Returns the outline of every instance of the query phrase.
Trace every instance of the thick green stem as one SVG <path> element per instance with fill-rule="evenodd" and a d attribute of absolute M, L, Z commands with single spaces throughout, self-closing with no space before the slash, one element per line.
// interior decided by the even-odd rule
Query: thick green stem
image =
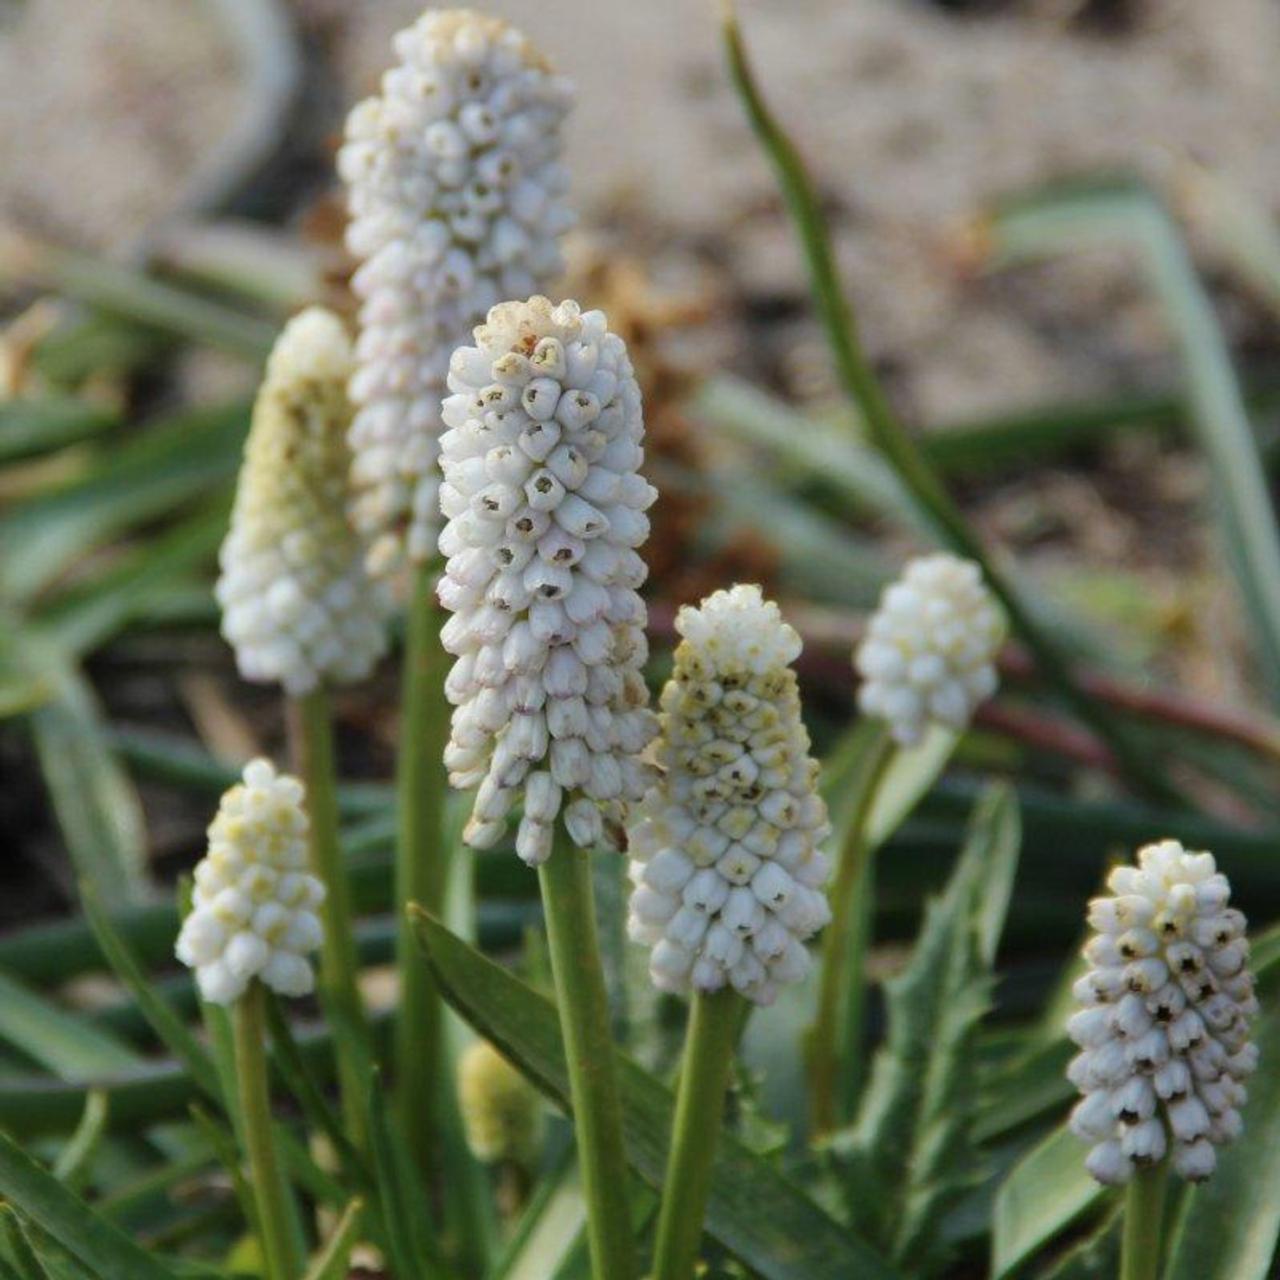
<path fill-rule="evenodd" d="M 808 1054 L 811 1127 L 815 1135 L 827 1134 L 846 1119 L 857 1091 L 858 1062 L 855 1051 L 861 1031 L 865 991 L 863 971 L 871 917 L 871 850 L 867 828 L 878 787 L 894 755 L 893 742 L 884 730 L 870 744 L 861 763 L 853 811 L 839 859 L 830 897 L 832 917 L 823 934 L 817 1012 L 809 1033 Z"/>
<path fill-rule="evenodd" d="M 740 1021 L 741 997 L 728 988 L 714 994 L 694 995 L 687 1032 L 655 1247 L 653 1280 L 691 1280 L 698 1257 L 718 1135 L 723 1123 L 723 1104 Z"/>
<path fill-rule="evenodd" d="M 597 933 L 588 854 L 574 846 L 559 823 L 555 848 L 539 872 L 553 978 L 569 1075 L 574 1128 L 588 1218 L 588 1233 L 593 1275 L 598 1280 L 633 1280 L 636 1273 L 634 1242 L 630 1218 L 627 1173 L 619 1097 Z"/>
<path fill-rule="evenodd" d="M 1165 1161 L 1136 1171 L 1127 1189 L 1124 1213 L 1120 1276 L 1120 1280 L 1156 1280 L 1160 1269 L 1163 1219 L 1167 1188 L 1167 1173 Z"/>
<path fill-rule="evenodd" d="M 840 383 L 864 420 L 869 438 L 894 468 L 942 543 L 981 566 L 986 582 L 1002 602 L 1011 623 L 1031 651 L 1042 674 L 1081 719 L 1107 743 L 1128 777 L 1150 794 L 1183 807 L 1182 803 L 1123 727 L 1111 719 L 1103 706 L 1078 686 L 1055 641 L 1041 631 L 1002 572 L 998 571 L 950 496 L 934 466 L 898 420 L 860 342 L 852 309 L 844 296 L 824 216 L 810 177 L 795 147 L 771 113 L 754 79 L 730 0 L 721 0 L 730 72 L 753 127 L 775 169 L 806 258 L 819 317 L 826 332 Z"/>
<path fill-rule="evenodd" d="M 417 569 L 408 621 L 403 678 L 403 705 L 397 780 L 398 827 L 395 899 L 398 919 L 396 953 L 400 984 L 400 1000 L 395 1030 L 397 1105 L 407 1145 L 424 1175 L 429 1170 L 436 1141 L 442 1057 L 443 1004 L 406 913 L 412 901 L 440 916 L 448 880 L 450 847 L 444 829 L 447 782 L 442 759 L 449 732 L 449 707 L 442 690 L 449 665 L 440 644 L 433 570 L 423 565 Z"/>
<path fill-rule="evenodd" d="M 288 1189 L 282 1174 L 273 1134 L 265 1050 L 264 989 L 255 979 L 233 1008 L 233 1021 L 237 1086 L 243 1139 L 250 1168 L 253 1193 L 257 1209 L 259 1239 L 270 1280 L 296 1280 L 302 1269 L 301 1260 L 296 1254 L 289 1228 Z"/>
<path fill-rule="evenodd" d="M 310 824 L 309 843 L 312 870 L 325 886 L 320 977 L 321 996 L 335 1027 L 334 1039 L 346 1133 L 358 1149 L 367 1150 L 367 1119 L 364 1106 L 370 1057 L 367 1028 L 357 984 L 359 970 L 352 920 L 349 882 L 339 846 L 333 731 L 328 695 L 321 687 L 290 704 L 289 726 L 295 763 L 304 783 Z"/>

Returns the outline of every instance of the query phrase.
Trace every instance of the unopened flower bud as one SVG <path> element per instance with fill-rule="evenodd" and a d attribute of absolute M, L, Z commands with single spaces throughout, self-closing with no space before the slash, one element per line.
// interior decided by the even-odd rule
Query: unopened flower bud
<path fill-rule="evenodd" d="M 855 667 L 863 679 L 858 701 L 863 713 L 884 719 L 897 742 L 909 746 L 919 741 L 931 721 L 959 731 L 967 726 L 976 707 L 997 689 L 994 661 L 1005 634 L 1004 615 L 984 583 L 978 565 L 943 552 L 912 560 L 898 580 L 885 589 L 855 656 Z"/>
<path fill-rule="evenodd" d="M 192 909 L 182 925 L 174 951 L 181 962 L 194 969 L 203 999 L 225 1005 L 239 998 L 254 977 L 281 995 L 302 996 L 314 989 L 314 974 L 308 956 L 319 948 L 322 936 L 319 909 L 324 897 L 323 884 L 306 870 L 308 821 L 303 805 L 303 787 L 294 777 L 278 774 L 267 760 L 257 759 L 245 767 L 242 781 L 226 791 L 208 831 L 208 851 L 195 870 Z"/>
<path fill-rule="evenodd" d="M 537 1092 L 524 1076 L 487 1040 L 476 1040 L 463 1053 L 458 1064 L 458 1098 L 468 1146 L 477 1160 L 486 1163 L 509 1161 L 528 1166 L 535 1160 L 541 1140 L 543 1112 Z"/>

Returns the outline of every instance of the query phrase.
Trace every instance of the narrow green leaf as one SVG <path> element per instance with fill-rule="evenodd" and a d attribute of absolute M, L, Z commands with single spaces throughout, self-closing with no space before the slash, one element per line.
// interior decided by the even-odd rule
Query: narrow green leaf
<path fill-rule="evenodd" d="M 350 1202 L 336 1225 L 327 1243 L 307 1271 L 303 1280 L 346 1280 L 348 1273 L 347 1267 L 351 1252 L 359 1238 L 361 1219 L 364 1207 L 363 1201 L 358 1198 Z"/>
<path fill-rule="evenodd" d="M 0 1203 L 0 1246 L 3 1250 L 0 1258 L 8 1263 L 18 1280 L 51 1280 L 49 1274 L 41 1264 L 13 1205 Z"/>
<path fill-rule="evenodd" d="M 89 1019 L 59 1007 L 11 977 L 0 971 L 0 1040 L 12 1045 L 45 1068 L 65 1080 L 92 1083 L 101 1077 L 128 1072 L 137 1066 L 138 1057 L 129 1047 L 94 1025 Z"/>
<path fill-rule="evenodd" d="M 189 501 L 206 497 L 215 486 L 235 475 L 248 420 L 247 406 L 235 405 L 192 411 L 151 426 L 126 442 L 104 452 L 102 460 L 86 474 L 53 491 L 11 506 L 0 518 L 0 543 L 6 550 L 0 569 L 0 595 L 19 602 L 30 599 L 94 548 L 122 532 L 173 511 Z"/>
<path fill-rule="evenodd" d="M 865 1280 L 897 1274 L 868 1245 L 847 1232 L 763 1158 L 750 1153 L 732 1134 L 721 1134 L 707 1214 L 707 1231 L 766 1280 L 845 1280 L 853 1274 Z M 550 1002 L 457 938 L 426 913 L 416 912 L 419 933 L 446 998 L 479 1033 L 489 1039 L 561 1108 L 567 1110 L 569 1087 L 557 1016 Z M 670 1090 L 624 1056 L 617 1055 L 625 1136 L 631 1165 L 653 1187 L 661 1186 L 674 1105 Z"/>
<path fill-rule="evenodd" d="M 1019 260 L 1077 247 L 1108 243 L 1127 244 L 1140 252 L 1150 280 L 1174 331 L 1187 382 L 1190 406 L 1199 444 L 1210 465 L 1225 545 L 1254 622 L 1257 648 L 1274 694 L 1280 697 L 1280 532 L 1265 481 L 1266 471 L 1235 374 L 1225 338 L 1172 219 L 1157 198 L 1140 183 L 1117 183 L 1048 193 L 1013 203 L 995 215 L 989 226 L 1002 261 Z"/>
<path fill-rule="evenodd" d="M 495 1266 L 488 1280 L 540 1280 L 557 1275 L 560 1268 L 584 1234 L 586 1223 L 586 1207 L 576 1162 L 571 1149 L 566 1149 L 556 1169 L 540 1181 L 537 1192 L 521 1217 L 502 1257 Z"/>
<path fill-rule="evenodd" d="M 220 1106 L 222 1101 L 222 1088 L 215 1066 L 208 1053 L 147 977 L 132 950 L 103 908 L 97 890 L 86 882 L 81 889 L 82 906 L 104 955 L 115 973 L 131 994 L 155 1033 L 187 1070 L 204 1093 Z"/>
<path fill-rule="evenodd" d="M 97 1151 L 106 1127 L 109 1111 L 106 1093 L 98 1089 L 91 1089 L 87 1095 L 83 1114 L 75 1131 L 59 1153 L 53 1168 L 54 1177 L 71 1189 L 78 1191 L 88 1180 Z"/>
<path fill-rule="evenodd" d="M 997 1194 L 994 1211 L 991 1272 L 992 1280 L 1002 1280 L 1104 1198 L 1105 1190 L 1086 1173 L 1084 1166 L 1085 1146 L 1063 1126 L 1052 1133 L 1023 1158 L 1008 1175 Z"/>
<path fill-rule="evenodd" d="M 116 423 L 115 415 L 88 401 L 69 396 L 50 396 L 37 399 L 13 399 L 0 402 L 0 464 L 52 451 L 93 437 Z"/>
<path fill-rule="evenodd" d="M 174 1273 L 59 1183 L 54 1177 L 30 1158 L 4 1134 L 0 1132 L 0 1193 L 103 1280 L 173 1280 Z"/>
<path fill-rule="evenodd" d="M 1276 1274 L 1277 1241 L 1280 1236 L 1280 1068 L 1280 1014 L 1274 1005 L 1280 986 L 1273 971 L 1259 993 L 1265 1011 L 1255 1031 L 1263 1067 L 1249 1082 L 1249 1100 L 1243 1112 L 1244 1134 L 1236 1145 L 1219 1151 L 1219 1165 L 1212 1179 L 1188 1191 L 1173 1230 L 1164 1280 L 1268 1280 Z"/>
<path fill-rule="evenodd" d="M 855 1128 L 833 1139 L 832 1149 L 848 1180 L 846 1197 L 853 1218 L 899 1263 L 915 1274 L 940 1261 L 942 1247 L 938 1234 L 944 1211 L 975 1183 L 979 1171 L 972 1131 L 977 1108 L 976 1039 L 978 1024 L 989 1006 L 995 952 L 1019 854 L 1020 828 L 1016 803 L 1009 787 L 992 787 L 976 809 L 966 843 L 944 896 L 930 905 L 908 969 L 885 984 L 888 1025 L 887 1041 L 876 1057 L 871 1078 Z"/>

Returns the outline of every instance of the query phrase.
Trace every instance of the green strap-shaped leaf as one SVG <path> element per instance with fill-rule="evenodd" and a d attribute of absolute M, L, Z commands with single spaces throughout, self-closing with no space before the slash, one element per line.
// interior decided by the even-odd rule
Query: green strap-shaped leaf
<path fill-rule="evenodd" d="M 897 1274 L 868 1244 L 847 1232 L 770 1164 L 727 1133 L 720 1135 L 705 1230 L 766 1280 L 885 1280 Z M 564 1110 L 568 1109 L 569 1084 L 557 1016 L 552 1003 L 466 944 L 426 913 L 417 912 L 419 933 L 447 1001 Z M 674 1105 L 670 1090 L 621 1054 L 617 1058 L 628 1160 L 642 1178 L 656 1188 L 662 1183 Z"/>
<path fill-rule="evenodd" d="M 72 1193 L 7 1137 L 0 1133 L 0 1193 L 68 1251 L 77 1257 L 89 1272 L 105 1280 L 172 1280 L 175 1274 Z"/>
<path fill-rule="evenodd" d="M 1105 1190 L 1086 1173 L 1083 1162 L 1088 1149 L 1064 1127 L 1057 1129 L 1019 1161 L 999 1189 L 994 1205 L 991 1280 L 1001 1280 L 1103 1199 Z"/>
<path fill-rule="evenodd" d="M 1280 1014 L 1275 1004 L 1280 985 L 1272 973 L 1259 990 L 1266 1013 L 1258 1025 L 1257 1036 L 1263 1067 L 1249 1082 L 1249 1100 L 1243 1112 L 1244 1134 L 1234 1146 L 1219 1150 L 1219 1165 L 1212 1179 L 1187 1193 L 1173 1231 L 1165 1280 L 1267 1280 L 1277 1274 L 1277 1242 L 1280 1237 L 1280 1068 Z"/>
<path fill-rule="evenodd" d="M 856 1126 L 833 1140 L 832 1149 L 847 1179 L 847 1199 L 853 1219 L 901 1265 L 920 1272 L 943 1251 L 938 1235 L 944 1210 L 974 1183 L 979 1171 L 972 1130 L 977 1108 L 976 1031 L 989 1002 L 995 952 L 1011 892 L 1020 844 L 1019 812 L 1011 788 L 991 787 L 975 813 L 966 844 L 944 896 L 931 904 L 908 969 L 887 983 L 888 1037 L 877 1058 Z"/>

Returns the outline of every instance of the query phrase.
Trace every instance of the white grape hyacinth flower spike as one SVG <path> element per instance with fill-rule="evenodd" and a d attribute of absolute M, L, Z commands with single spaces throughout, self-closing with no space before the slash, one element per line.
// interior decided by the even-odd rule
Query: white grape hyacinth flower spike
<path fill-rule="evenodd" d="M 608 817 L 616 828 L 648 783 L 640 756 L 657 730 L 641 669 L 647 657 L 646 610 L 638 593 L 648 569 L 638 550 L 648 536 L 647 510 L 657 495 L 641 474 L 643 426 L 640 394 L 623 341 L 608 330 L 604 314 L 538 298 L 496 306 L 475 333 L 475 344 L 454 352 L 443 414 L 441 508 L 448 521 L 439 541 L 446 563 L 438 598 L 452 616 L 441 630 L 442 644 L 457 659 L 444 687 L 455 708 L 445 762 L 454 787 L 479 787 L 464 838 L 476 849 L 496 844 L 517 801 L 524 805 L 515 850 L 531 866 L 547 859 L 558 814 L 579 848 L 600 843 Z"/>
<path fill-rule="evenodd" d="M 958 731 L 966 728 L 977 706 L 995 692 L 998 680 L 994 661 L 1005 636 L 1005 618 L 975 563 L 942 552 L 911 560 L 899 579 L 885 589 L 853 661 L 863 681 L 859 691 L 859 706 L 865 714 L 885 720 L 894 739 L 903 746 L 918 744 L 930 722 Z"/>
<path fill-rule="evenodd" d="M 1070 1117 L 1071 1131 L 1091 1145 L 1085 1164 L 1092 1176 L 1104 1184 L 1124 1183 L 1135 1169 L 1172 1156 L 1172 1165 L 1186 1180 L 1204 1181 L 1215 1169 L 1218 1147 L 1239 1136 L 1246 1078 L 1255 1070 L 1258 1055 L 1249 1027 L 1258 1010 L 1243 914 L 1229 905 L 1230 887 L 1211 854 L 1187 852 L 1176 840 L 1166 840 L 1141 849 L 1136 866 L 1115 868 L 1107 882 L 1112 895 L 1091 901 L 1088 919 L 1095 933 L 1084 949 L 1089 971 L 1075 983 L 1074 993 L 1083 1008 L 1069 1019 L 1066 1031 L 1081 1050 L 1068 1067 L 1068 1077 L 1083 1095 Z"/>
<path fill-rule="evenodd" d="M 208 830 L 208 853 L 195 867 L 192 907 L 181 928 L 175 948 L 177 959 L 194 970 L 202 997 L 211 1003 L 228 1004 L 238 999 L 255 977 L 280 995 L 301 996 L 314 990 L 314 973 L 309 957 L 323 941 L 319 910 L 326 892 L 318 879 L 308 872 L 307 820 L 302 783 L 290 776 L 277 773 L 269 761 L 259 758 L 245 767 L 242 780 L 226 792 Z"/>
<path fill-rule="evenodd" d="M 800 638 L 756 586 L 736 585 L 678 613 L 674 673 L 663 691 L 657 754 L 660 779 L 645 798 L 628 833 L 633 884 L 627 928 L 632 940 L 651 947 L 650 973 L 660 990 L 712 992 L 729 985 L 757 1004 L 770 1004 L 781 984 L 801 981 L 811 964 L 805 942 L 831 918 L 824 887 L 831 866 L 819 846 L 829 833 L 826 808 L 817 790 L 818 769 L 802 719 L 796 677 L 790 666 L 801 650 Z"/>
<path fill-rule="evenodd" d="M 349 191 L 349 249 L 361 263 L 351 282 L 361 304 L 357 370 L 350 391 L 359 408 L 349 437 L 354 451 L 352 520 L 371 541 L 369 568 L 379 574 L 432 559 L 440 526 L 437 493 L 441 402 L 451 355 L 492 306 L 506 298 L 522 298 L 548 286 L 564 269 L 559 241 L 574 221 L 566 201 L 568 177 L 560 162 L 563 123 L 573 98 L 569 85 L 522 34 L 499 19 L 466 10 L 430 10 L 393 39 L 399 63 L 383 75 L 380 94 L 358 104 L 349 115 L 337 168 Z"/>
<path fill-rule="evenodd" d="M 345 439 L 351 416 L 345 388 L 353 364 L 350 344 L 339 318 L 321 308 L 309 308 L 288 322 L 273 348 L 253 412 L 228 533 L 220 550 L 216 597 L 222 609 L 222 634 L 234 649 L 240 673 L 246 680 L 279 683 L 290 696 L 302 696 L 324 683 L 345 683 L 365 678 L 385 650 L 390 601 L 386 587 L 367 576 L 364 544 L 344 518 L 351 453 Z"/>

